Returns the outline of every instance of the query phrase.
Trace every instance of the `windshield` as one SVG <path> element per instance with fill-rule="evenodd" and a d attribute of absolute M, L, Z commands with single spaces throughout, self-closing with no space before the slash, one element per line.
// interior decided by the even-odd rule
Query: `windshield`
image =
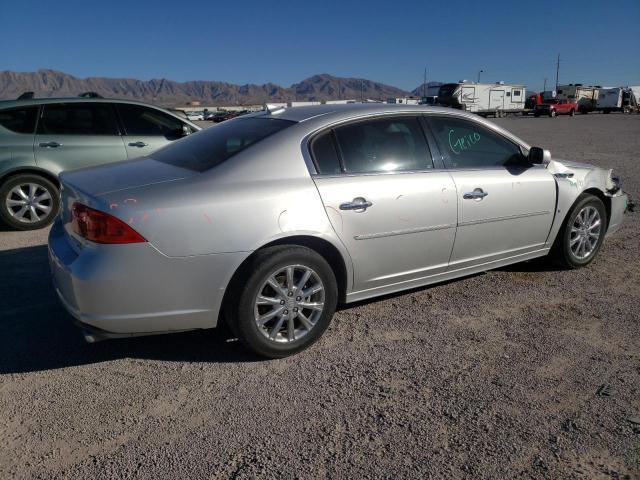
<path fill-rule="evenodd" d="M 452 95 L 454 91 L 458 86 L 458 84 L 445 84 L 440 87 L 438 94 L 439 97 L 448 97 Z"/>
<path fill-rule="evenodd" d="M 151 155 L 153 159 L 164 163 L 199 172 L 203 172 L 220 164 L 241 151 L 271 135 L 278 132 L 295 123 L 287 120 L 267 118 L 243 118 L 225 122 L 215 126 L 210 127 L 161 149 Z"/>

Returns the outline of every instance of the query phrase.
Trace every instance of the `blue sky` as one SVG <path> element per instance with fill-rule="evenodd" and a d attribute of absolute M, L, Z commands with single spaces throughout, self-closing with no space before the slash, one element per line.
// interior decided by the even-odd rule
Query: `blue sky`
<path fill-rule="evenodd" d="M 540 89 L 546 76 L 550 85 L 555 82 L 555 55 L 561 54 L 560 82 L 611 85 L 640 84 L 640 0 L 578 1 L 529 1 L 526 8 L 514 1 L 367 1 L 203 1 L 124 1 L 95 2 L 70 0 L 58 1 L 0 1 L 0 22 L 3 40 L 0 44 L 0 70 L 30 71 L 49 67 L 82 77 L 91 76 L 123 77 L 144 79 L 165 78 L 176 80 L 218 80 L 241 84 L 273 82 L 286 86 L 317 73 L 367 78 L 411 90 L 420 84 L 426 65 L 429 79 L 442 81 L 475 80 L 479 69 L 483 69 L 482 80 L 525 84 L 531 89 Z"/>

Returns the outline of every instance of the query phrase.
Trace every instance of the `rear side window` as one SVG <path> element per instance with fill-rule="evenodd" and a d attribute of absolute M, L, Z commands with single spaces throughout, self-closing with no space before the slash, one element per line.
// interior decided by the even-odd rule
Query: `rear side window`
<path fill-rule="evenodd" d="M 418 119 L 414 117 L 405 117 L 401 118 L 383 118 L 357 123 L 336 128 L 335 132 L 346 173 L 392 172 L 431 169 L 433 165 L 424 133 Z"/>
<path fill-rule="evenodd" d="M 339 159 L 335 148 L 335 144 L 333 140 L 333 133 L 329 131 L 320 135 L 314 139 L 311 145 L 312 156 L 317 170 L 319 174 L 329 175 L 342 173 Z"/>
<path fill-rule="evenodd" d="M 39 107 L 37 106 L 30 106 L 28 107 L 0 110 L 0 125 L 9 130 L 16 133 L 33 134 L 35 131 L 37 115 Z"/>
<path fill-rule="evenodd" d="M 171 144 L 152 154 L 152 158 L 158 161 L 179 167 L 199 172 L 204 172 L 222 163 L 234 155 L 269 136 L 278 132 L 296 123 L 295 122 L 279 119 L 251 118 L 242 118 L 228 121 L 214 127 L 210 127 Z"/>
<path fill-rule="evenodd" d="M 473 121 L 450 117 L 430 117 L 429 121 L 448 168 L 457 169 L 476 169 L 497 167 L 522 164 L 523 156 L 518 145 Z"/>
<path fill-rule="evenodd" d="M 182 136 L 182 129 L 183 123 L 174 117 L 154 109 L 132 104 L 117 104 L 117 108 L 127 135 L 154 136 L 177 137 Z"/>
<path fill-rule="evenodd" d="M 69 135 L 119 135 L 115 116 L 111 104 L 105 103 L 69 103 L 67 104 L 47 104 L 43 106 L 43 112 L 38 127 L 38 134 Z"/>

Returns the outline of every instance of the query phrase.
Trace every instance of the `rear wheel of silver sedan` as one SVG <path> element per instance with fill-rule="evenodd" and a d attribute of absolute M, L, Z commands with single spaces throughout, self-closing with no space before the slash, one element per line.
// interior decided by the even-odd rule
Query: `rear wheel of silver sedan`
<path fill-rule="evenodd" d="M 46 226 L 51 223 L 58 211 L 59 205 L 59 192 L 57 187 L 49 180 L 37 174 L 20 174 L 8 178 L 0 188 L 0 218 L 11 227 L 17 230 L 35 230 Z"/>
<path fill-rule="evenodd" d="M 552 252 L 555 262 L 570 268 L 576 268 L 584 266 L 593 261 L 603 242 L 607 226 L 607 218 L 606 209 L 602 201 L 596 196 L 584 193 L 580 196 L 569 213 L 557 238 Z"/>
<path fill-rule="evenodd" d="M 337 284 L 334 273 L 324 258 L 313 250 L 298 246 L 276 246 L 258 252 L 243 271 L 246 282 L 240 282 L 241 292 L 232 297 L 227 313 L 231 328 L 245 345 L 260 355 L 272 358 L 281 358 L 303 350 L 316 341 L 327 328 L 335 311 L 337 300 Z"/>

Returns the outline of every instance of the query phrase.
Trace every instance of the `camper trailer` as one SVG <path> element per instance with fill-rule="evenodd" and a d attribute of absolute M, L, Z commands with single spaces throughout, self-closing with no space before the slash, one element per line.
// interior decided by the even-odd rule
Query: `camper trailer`
<path fill-rule="evenodd" d="M 604 113 L 608 113 L 616 111 L 623 111 L 623 100 L 625 89 L 621 87 L 616 87 L 614 88 L 603 88 L 599 89 L 598 96 L 596 103 L 596 109 Z"/>
<path fill-rule="evenodd" d="M 526 93 L 525 87 L 521 85 L 508 85 L 503 82 L 489 84 L 468 82 L 463 80 L 456 83 L 445 84 L 441 86 L 438 95 L 438 104 L 472 112 L 483 116 L 492 115 L 496 117 L 504 116 L 508 113 L 518 113 L 523 111 L 525 107 Z"/>
<path fill-rule="evenodd" d="M 558 86 L 556 98 L 560 99 L 564 99 L 578 104 L 578 111 L 584 114 L 596 110 L 599 90 L 599 87 L 594 87 L 592 86 L 586 87 L 581 84 L 571 84 Z"/>
<path fill-rule="evenodd" d="M 627 91 L 624 96 L 624 111 L 627 113 L 640 113 L 640 86 L 629 86 Z"/>

